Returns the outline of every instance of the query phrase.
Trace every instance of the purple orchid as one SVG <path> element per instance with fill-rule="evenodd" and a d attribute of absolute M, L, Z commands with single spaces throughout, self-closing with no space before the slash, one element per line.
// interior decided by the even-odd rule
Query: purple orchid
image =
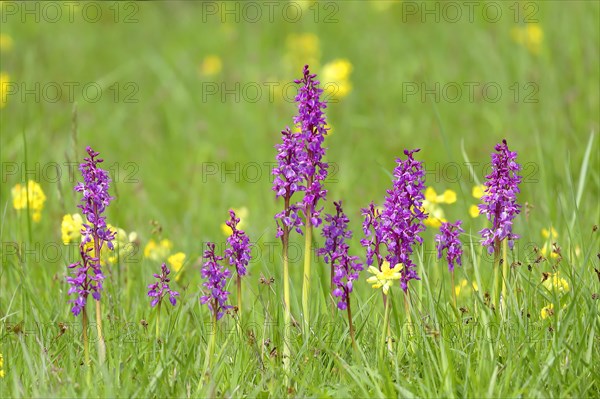
<path fill-rule="evenodd" d="M 517 203 L 516 196 L 520 191 L 518 187 L 522 178 L 518 174 L 522 167 L 515 161 L 518 153 L 509 151 L 506 139 L 495 146 L 496 153 L 491 154 L 492 162 L 492 172 L 486 176 L 485 191 L 481 199 L 483 203 L 478 206 L 480 213 L 485 215 L 492 224 L 492 228 L 486 228 L 480 231 L 482 238 L 481 244 L 487 247 L 490 254 L 498 251 L 502 240 L 507 239 L 509 247 L 513 248 L 514 240 L 519 238 L 519 235 L 512 233 L 513 220 L 520 212 L 521 205 Z"/>
<path fill-rule="evenodd" d="M 74 277 L 68 277 L 67 282 L 71 285 L 68 295 L 77 294 L 77 298 L 68 301 L 73 304 L 72 312 L 76 317 L 85 306 L 90 292 L 95 300 L 99 301 L 101 297 L 103 275 L 100 262 L 100 252 L 105 243 L 112 251 L 115 233 L 108 228 L 103 214 L 113 198 L 108 193 L 111 180 L 107 172 L 98 166 L 103 160 L 96 157 L 100 154 L 88 146 L 86 150 L 89 155 L 79 167 L 84 181 L 77 184 L 74 189 L 82 194 L 82 204 L 78 205 L 87 221 L 83 225 L 81 232 L 83 237 L 80 246 L 81 260 L 68 266 L 73 271 Z"/>
<path fill-rule="evenodd" d="M 434 237 L 437 244 L 437 256 L 440 260 L 443 256 L 443 251 L 447 250 L 446 258 L 449 271 L 452 272 L 455 264 L 462 266 L 462 249 L 459 235 L 465 231 L 461 228 L 462 221 L 459 219 L 456 223 L 442 222 L 440 229 L 440 233 Z"/>
<path fill-rule="evenodd" d="M 226 310 L 233 307 L 226 304 L 230 293 L 225 290 L 227 283 L 227 279 L 231 277 L 230 271 L 219 264 L 224 258 L 215 254 L 215 243 L 208 242 L 203 257 L 206 261 L 203 266 L 201 272 L 202 277 L 208 280 L 202 284 L 208 291 L 208 295 L 201 296 L 200 300 L 202 304 L 206 304 L 213 313 L 217 321 L 221 318 Z"/>
<path fill-rule="evenodd" d="M 162 301 L 167 294 L 169 296 L 169 300 L 174 307 L 176 304 L 176 297 L 180 295 L 177 291 L 171 290 L 169 286 L 170 280 L 168 276 L 170 274 L 170 270 L 168 268 L 164 262 L 161 266 L 161 274 L 154 274 L 152 275 L 160 281 L 148 285 L 148 296 L 152 298 L 151 305 L 153 307 Z"/>
<path fill-rule="evenodd" d="M 326 223 L 323 228 L 322 234 L 325 238 L 325 247 L 318 250 L 318 254 L 324 258 L 325 262 L 330 264 L 332 268 L 332 296 L 340 298 L 337 305 L 340 310 L 344 310 L 348 308 L 349 304 L 349 295 L 353 289 L 353 281 L 358 279 L 359 272 L 363 270 L 362 264 L 358 262 L 358 256 L 349 256 L 348 252 L 349 247 L 345 240 L 351 240 L 352 232 L 347 227 L 349 220 L 342 210 L 342 201 L 338 202 L 334 202 L 336 209 L 336 215 L 326 214 L 325 219 Z"/>

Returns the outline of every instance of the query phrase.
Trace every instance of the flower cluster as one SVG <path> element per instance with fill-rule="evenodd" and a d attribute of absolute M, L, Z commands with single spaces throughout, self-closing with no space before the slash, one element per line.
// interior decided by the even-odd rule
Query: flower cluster
<path fill-rule="evenodd" d="M 324 65 L 322 71 L 322 80 L 324 84 L 324 89 L 328 98 L 332 98 L 338 100 L 347 96 L 352 91 L 352 84 L 350 81 L 350 75 L 352 71 L 352 65 L 348 59 L 336 59 Z"/>
<path fill-rule="evenodd" d="M 239 208 L 232 208 L 239 220 L 237 224 L 237 229 L 243 230 L 247 223 L 249 214 L 249 211 L 247 207 L 243 207 Z M 227 237 L 231 235 L 233 231 L 230 226 L 229 227 L 226 222 L 221 224 L 221 229 L 223 233 Z"/>
<path fill-rule="evenodd" d="M 360 211 L 364 218 L 363 225 L 363 231 L 366 238 L 361 239 L 361 245 L 366 248 L 366 265 L 369 266 L 373 265 L 373 258 L 377 256 L 377 264 L 379 268 L 384 260 L 384 258 L 381 253 L 382 239 L 383 241 L 381 226 L 381 222 L 380 218 L 381 214 L 380 210 L 371 202 L 368 208 L 364 208 Z"/>
<path fill-rule="evenodd" d="M 274 176 L 273 189 L 276 193 L 276 197 L 283 197 L 285 202 L 284 210 L 276 214 L 277 226 L 277 236 L 282 237 L 285 229 L 279 224 L 280 220 L 287 229 L 293 228 L 301 235 L 303 223 L 300 214 L 300 210 L 313 226 L 318 227 L 322 222 L 320 215 L 322 208 L 318 208 L 319 201 L 325 199 L 327 192 L 323 187 L 323 182 L 326 178 L 328 165 L 323 159 L 325 152 L 323 145 L 324 138 L 327 133 L 327 126 L 323 110 L 327 105 L 319 99 L 323 91 L 318 87 L 319 81 L 315 80 L 316 74 L 310 74 L 308 65 L 304 65 L 303 78 L 294 82 L 301 86 L 295 100 L 298 104 L 298 113 L 294 118 L 294 123 L 299 132 L 294 134 L 288 127 L 282 133 L 282 144 L 276 145 L 278 152 L 276 158 L 279 164 L 271 171 Z M 302 201 L 291 203 L 292 194 L 303 190 L 304 194 Z"/>
<path fill-rule="evenodd" d="M 502 240 L 507 239 L 511 250 L 515 241 L 519 236 L 512 233 L 512 226 L 513 220 L 520 211 L 521 206 L 517 203 L 516 196 L 520 191 L 518 186 L 522 178 L 517 174 L 522 167 L 515 161 L 518 153 L 509 151 L 506 140 L 501 143 L 495 146 L 496 153 L 491 154 L 492 172 L 486 176 L 485 192 L 481 199 L 484 203 L 479 205 L 480 213 L 486 215 L 487 219 L 492 222 L 492 227 L 481 230 L 482 244 L 487 247 L 490 254 L 499 249 L 499 245 Z"/>
<path fill-rule="evenodd" d="M 427 213 L 427 217 L 424 221 L 424 225 L 436 228 L 440 227 L 443 222 L 446 222 L 445 214 L 442 208 L 439 204 L 451 204 L 456 202 L 456 194 L 454 191 L 449 189 L 445 190 L 443 194 L 438 195 L 433 187 L 427 187 L 424 194 L 426 199 L 423 202 L 423 210 Z"/>
<path fill-rule="evenodd" d="M 31 217 L 34 222 L 39 222 L 41 219 L 41 212 L 43 209 L 46 197 L 39 183 L 29 179 L 26 186 L 17 183 L 12 189 L 11 192 L 13 199 L 13 205 L 14 209 L 19 211 L 28 209 L 32 212 Z"/>
<path fill-rule="evenodd" d="M 423 221 L 428 217 L 422 210 L 425 173 L 421 162 L 414 159 L 413 154 L 420 150 L 405 151 L 406 160 L 397 159 L 397 166 L 393 172 L 394 179 L 392 189 L 388 189 L 380 219 L 380 233 L 383 241 L 386 245 L 388 252 L 386 259 L 391 265 L 402 264 L 401 288 L 406 291 L 408 287 L 407 283 L 412 279 L 419 279 L 415 269 L 415 265 L 410 258 L 415 243 L 422 244 L 422 239 L 419 235 L 425 228 Z"/>
<path fill-rule="evenodd" d="M 64 215 L 61 224 L 61 235 L 63 244 L 67 245 L 71 243 L 77 243 L 81 242 L 81 233 L 83 222 L 81 215 L 78 213 L 74 214 L 68 214 Z"/>
<path fill-rule="evenodd" d="M 298 104 L 298 113 L 294 118 L 294 124 L 302 130 L 299 134 L 302 139 L 304 147 L 304 164 L 302 170 L 305 183 L 305 194 L 303 200 L 303 209 L 306 219 L 310 219 L 312 225 L 317 227 L 321 224 L 320 213 L 323 208 L 318 208 L 318 200 L 325 200 L 327 192 L 323 187 L 323 182 L 326 178 L 328 165 L 323 159 L 325 152 L 323 145 L 324 138 L 327 132 L 325 116 L 323 111 L 327 106 L 320 98 L 323 90 L 319 88 L 319 81 L 315 79 L 317 74 L 310 74 L 309 68 L 306 64 L 303 71 L 303 78 L 294 82 L 301 85 L 299 92 L 295 99 Z"/>
<path fill-rule="evenodd" d="M 445 222 L 440 225 L 440 234 L 435 235 L 435 240 L 437 244 L 437 255 L 438 259 L 442 258 L 444 250 L 447 250 L 446 258 L 448 265 L 449 271 L 453 272 L 455 263 L 462 266 L 462 249 L 459 235 L 465 231 L 461 228 L 462 221 L 459 220 L 453 224 L 454 223 Z"/>
<path fill-rule="evenodd" d="M 477 185 L 472 188 L 472 197 L 480 201 L 484 194 L 485 186 L 483 185 Z M 479 209 L 477 205 L 470 205 L 469 210 L 468 209 L 469 214 L 472 218 L 476 218 L 479 217 L 480 213 Z"/>
<path fill-rule="evenodd" d="M 181 277 L 186 255 L 185 253 L 181 252 L 172 253 L 173 247 L 173 242 L 168 239 L 162 239 L 158 241 L 150 239 L 144 248 L 144 257 L 157 262 L 164 262 L 166 261 L 173 271 L 177 274 L 174 280 L 179 281 Z"/>
<path fill-rule="evenodd" d="M 286 205 L 282 211 L 275 215 L 277 222 L 277 237 L 283 236 L 284 229 L 293 228 L 300 234 L 302 234 L 301 226 L 304 225 L 299 214 L 300 207 L 298 203 L 291 204 L 291 197 L 297 192 L 305 190 L 303 179 L 303 170 L 304 156 L 301 135 L 292 133 L 288 128 L 282 132 L 283 143 L 275 146 L 278 152 L 276 157 L 278 164 L 271 173 L 275 176 L 272 189 L 276 192 L 276 198 L 283 197 Z M 283 227 L 279 224 L 279 220 L 283 223 Z"/>
<path fill-rule="evenodd" d="M 94 151 L 89 145 L 86 149 L 89 157 L 83 158 L 85 162 L 80 165 L 79 170 L 81 171 L 84 181 L 77 184 L 74 190 L 82 193 L 82 204 L 78 205 L 87 220 L 82 226 L 83 243 L 92 242 L 100 249 L 105 242 L 109 248 L 113 249 L 112 241 L 114 237 L 114 232 L 111 232 L 106 223 L 106 217 L 102 215 L 107 207 L 114 198 L 109 195 L 108 191 L 111 180 L 107 172 L 97 165 L 104 161 L 96 157 L 100 154 Z"/>
<path fill-rule="evenodd" d="M 162 261 L 168 257 L 172 251 L 173 245 L 172 241 L 168 239 L 163 239 L 157 242 L 156 240 L 150 239 L 146 245 L 144 249 L 144 257 L 150 259 L 154 261 Z"/>
<path fill-rule="evenodd" d="M 523 26 L 516 26 L 511 29 L 511 35 L 513 40 L 517 43 L 527 48 L 532 54 L 537 55 L 541 52 L 544 33 L 540 25 L 536 23 L 528 23 Z"/>
<path fill-rule="evenodd" d="M 227 239 L 228 246 L 224 253 L 225 257 L 229 260 L 230 265 L 235 266 L 237 274 L 240 276 L 245 276 L 247 272 L 246 268 L 250 260 L 250 244 L 249 239 L 245 232 L 237 227 L 241 220 L 235 214 L 234 210 L 229 210 L 230 219 L 225 224 L 231 229 L 232 233 Z"/>
<path fill-rule="evenodd" d="M 323 227 L 322 234 L 325 239 L 325 247 L 318 250 L 318 254 L 324 257 L 325 262 L 331 264 L 333 272 L 332 277 L 332 284 L 337 287 L 333 291 L 332 296 L 340 298 L 337 305 L 340 310 L 348 308 L 349 296 L 353 288 L 353 281 L 357 279 L 360 271 L 363 270 L 363 266 L 358 261 L 358 256 L 349 256 L 348 252 L 349 247 L 345 240 L 351 240 L 352 232 L 346 228 L 349 221 L 342 208 L 342 201 L 334 203 L 336 210 L 336 215 L 326 214 L 325 219 L 327 224 Z"/>
<path fill-rule="evenodd" d="M 157 304 L 161 302 L 165 296 L 169 295 L 169 300 L 174 307 L 176 304 L 176 297 L 180 295 L 178 292 L 170 289 L 169 285 L 170 279 L 168 276 L 171 272 L 164 262 L 161 266 L 161 274 L 154 274 L 152 275 L 160 281 L 148 285 L 148 296 L 152 298 L 151 305 L 153 307 Z"/>
<path fill-rule="evenodd" d="M 227 283 L 227 279 L 231 277 L 230 271 L 219 264 L 224 258 L 215 254 L 215 243 L 209 242 L 203 256 L 206 261 L 203 266 L 201 272 L 202 277 L 208 280 L 202 284 L 208 291 L 208 295 L 205 295 L 200 298 L 201 304 L 206 304 L 218 320 L 223 316 L 224 312 L 232 306 L 226 304 L 229 294 L 225 289 Z"/>
<path fill-rule="evenodd" d="M 71 285 L 68 295 L 77 294 L 77 298 L 68 301 L 73 304 L 72 311 L 76 317 L 86 305 L 88 295 L 92 293 L 93 298 L 99 301 L 104 277 L 101 269 L 100 256 L 101 251 L 105 243 L 112 251 L 113 247 L 112 241 L 116 233 L 108 228 L 103 213 L 113 198 L 108 193 L 110 179 L 106 171 L 97 166 L 104 160 L 97 158 L 99 154 L 88 146 L 86 150 L 89 156 L 85 158 L 79 169 L 83 176 L 84 181 L 77 184 L 74 190 L 83 194 L 79 207 L 84 215 L 87 221 L 82 224 L 80 250 L 81 260 L 70 265 L 69 268 L 73 270 L 74 277 L 68 277 L 67 282 Z"/>
<path fill-rule="evenodd" d="M 553 291 L 557 293 L 562 294 L 569 292 L 570 288 L 569 284 L 567 280 L 560 276 L 560 272 L 558 271 L 555 273 L 546 275 L 543 281 L 543 285 L 547 290 L 551 292 Z"/>

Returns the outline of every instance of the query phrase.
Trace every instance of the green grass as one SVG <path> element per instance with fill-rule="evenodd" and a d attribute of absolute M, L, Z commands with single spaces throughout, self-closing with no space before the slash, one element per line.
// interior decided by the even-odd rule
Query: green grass
<path fill-rule="evenodd" d="M 202 3 L 139 3 L 134 23 L 124 23 L 125 3 L 116 24 L 109 4 L 102 6 L 104 16 L 97 24 L 65 17 L 55 23 L 8 15 L 3 8 L 2 33 L 13 37 L 13 50 L 1 52 L 0 70 L 26 89 L 55 82 L 98 83 L 103 95 L 98 102 L 87 101 L 78 89 L 70 102 L 65 91 L 58 102 L 13 93 L 0 113 L 2 174 L 0 198 L 2 261 L 0 280 L 0 351 L 4 359 L 1 397 L 283 397 L 598 397 L 600 393 L 600 334 L 598 270 L 600 173 L 598 129 L 600 125 L 599 3 L 542 1 L 535 15 L 544 32 L 541 53 L 534 55 L 511 39 L 513 2 L 502 3 L 503 18 L 490 24 L 477 11 L 472 23 L 465 18 L 456 23 L 408 18 L 398 3 L 382 13 L 362 2 L 322 3 L 318 24 L 309 16 L 294 24 L 277 14 L 273 22 L 244 23 L 203 15 Z M 311 303 L 312 331 L 305 337 L 301 330 L 302 237 L 293 234 L 290 271 L 292 312 L 300 326 L 283 326 L 281 245 L 275 238 L 274 214 L 283 206 L 271 190 L 270 169 L 282 128 L 291 124 L 296 105 L 279 99 L 269 101 L 263 82 L 288 82 L 300 76 L 302 66 L 285 63 L 289 33 L 316 33 L 321 43 L 320 66 L 336 58 L 346 58 L 353 64 L 351 95 L 327 108 L 327 118 L 336 131 L 326 142 L 335 175 L 328 180 L 327 212 L 333 211 L 333 200 L 342 199 L 354 233 L 350 251 L 363 257 L 360 208 L 383 201 L 395 160 L 405 148 L 421 148 L 417 158 L 426 162 L 427 182 L 439 192 L 455 189 L 459 201 L 444 208 L 448 220 L 464 219 L 464 266 L 456 271 L 456 281 L 476 282 L 480 290 L 462 289 L 456 309 L 451 306 L 450 276 L 445 265 L 435 259 L 434 229 L 428 228 L 414 256 L 422 280 L 411 282 L 410 326 L 399 286 L 392 288 L 391 327 L 394 351 L 378 358 L 384 310 L 380 292 L 370 289 L 363 272 L 351 299 L 360 353 L 352 351 L 345 312 L 331 313 L 328 266 L 314 257 Z M 108 222 L 140 235 L 141 250 L 109 270 L 103 302 L 108 362 L 98 365 L 92 328 L 91 368 L 82 367 L 81 320 L 70 313 L 65 276 L 78 251 L 62 245 L 60 227 L 63 214 L 77 212 L 77 196 L 65 162 L 81 162 L 86 144 L 100 152 L 116 181 L 111 192 L 117 197 L 108 210 Z M 483 181 L 492 146 L 505 137 L 524 168 L 520 202 L 529 206 L 515 221 L 515 231 L 522 236 L 508 256 L 511 267 L 505 318 L 486 306 L 485 292 L 492 292 L 493 260 L 480 246 L 478 233 L 485 221 L 468 217 L 472 185 Z M 205 369 L 207 345 L 213 328 L 208 309 L 199 303 L 201 257 L 207 241 L 225 242 L 220 228 L 230 207 L 248 207 L 247 233 L 255 244 L 249 277 L 245 278 L 241 336 L 232 315 L 219 322 L 213 368 Z M 177 307 L 162 306 L 160 343 L 155 340 L 155 313 L 145 292 L 160 264 L 143 257 L 143 247 L 152 236 L 150 220 L 157 220 L 176 250 L 187 253 L 186 271 L 177 287 L 181 294 Z M 498 102 L 485 101 L 478 89 L 472 102 L 465 93 L 456 103 L 405 94 L 408 84 L 495 83 L 504 91 Z M 30 178 L 38 181 L 48 197 L 39 224 L 13 209 L 10 188 Z M 206 83 L 233 87 L 257 81 L 265 91 L 257 102 L 206 95 Z M 537 259 L 545 241 L 539 231 L 554 226 L 563 259 Z M 543 273 L 557 271 L 569 282 L 570 291 L 560 297 L 542 286 Z M 223 71 L 215 77 L 199 76 L 198 67 L 207 54 L 220 55 Z M 281 356 L 286 338 L 292 353 L 289 383 L 286 387 Z M 323 23 L 326 4 L 337 4 L 336 23 Z M 541 308 L 553 302 L 556 314 L 542 320 Z M 536 102 L 524 102 L 534 87 Z M 237 303 L 234 283 L 230 284 L 232 303 Z M 323 245 L 320 232 L 315 232 L 315 246 Z M 270 285 L 260 283 L 261 276 L 275 279 Z M 512 87 L 516 82 L 520 91 L 516 102 Z M 62 175 L 54 180 L 56 163 Z M 215 164 L 217 176 L 206 173 Z M 221 176 L 227 169 L 241 173 Z M 133 93 L 134 104 L 123 97 Z"/>

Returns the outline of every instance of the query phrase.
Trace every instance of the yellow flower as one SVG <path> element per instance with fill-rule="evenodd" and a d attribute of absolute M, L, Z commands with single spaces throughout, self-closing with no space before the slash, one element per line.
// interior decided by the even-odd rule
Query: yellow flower
<path fill-rule="evenodd" d="M 341 99 L 348 95 L 352 89 L 352 85 L 349 79 L 349 77 L 352 71 L 352 64 L 346 59 L 337 59 L 324 65 L 320 76 L 321 86 L 328 98 Z"/>
<path fill-rule="evenodd" d="M 163 239 L 158 243 L 152 238 L 147 244 L 144 249 L 144 257 L 157 261 L 162 261 L 166 259 L 170 254 L 173 245 L 171 241 L 167 239 Z"/>
<path fill-rule="evenodd" d="M 65 214 L 63 218 L 61 225 L 61 230 L 62 240 L 65 245 L 75 242 L 81 242 L 81 231 L 83 222 L 81 214 Z"/>
<path fill-rule="evenodd" d="M 124 229 L 107 224 L 107 228 L 111 229 L 111 232 L 115 232 L 115 237 L 112 242 L 114 249 L 112 252 L 107 246 L 103 246 L 101 253 L 101 257 L 104 263 L 116 264 L 119 262 L 128 263 L 130 255 L 134 254 L 135 247 L 138 238 L 136 232 L 131 232 L 128 234 Z"/>
<path fill-rule="evenodd" d="M 556 291 L 561 294 L 569 292 L 570 288 L 568 283 L 566 279 L 560 277 L 560 272 L 558 271 L 550 275 L 543 283 L 544 287 L 550 291 Z"/>
<path fill-rule="evenodd" d="M 552 250 L 552 243 L 558 238 L 558 234 L 556 230 L 551 225 L 550 229 L 542 228 L 541 233 L 542 237 L 546 239 L 546 241 L 542 247 L 540 251 L 542 255 L 546 257 L 549 253 L 551 259 L 555 259 L 559 257 L 559 254 L 553 251 Z"/>
<path fill-rule="evenodd" d="M 240 221 L 237 226 L 238 230 L 243 230 L 246 225 L 247 220 L 249 213 L 248 209 L 247 207 L 244 207 L 240 208 L 232 208 L 234 211 L 236 215 L 240 220 Z M 229 236 L 233 233 L 232 232 L 231 228 L 224 223 L 222 225 L 221 223 L 221 228 L 224 235 Z"/>
<path fill-rule="evenodd" d="M 423 210 L 428 213 L 428 218 L 424 222 L 425 225 L 435 228 L 439 228 L 442 222 L 446 222 L 445 214 L 442 208 L 437 204 L 451 204 L 456 202 L 456 194 L 452 189 L 445 190 L 443 194 L 439 195 L 437 193 L 433 187 L 427 187 L 424 194 L 425 198 L 423 202 Z"/>
<path fill-rule="evenodd" d="M 9 51 L 12 49 L 13 45 L 13 40 L 11 36 L 7 34 L 2 33 L 1 35 L 0 33 L 0 51 Z"/>
<path fill-rule="evenodd" d="M 458 285 L 455 285 L 455 292 L 456 296 L 459 296 L 460 292 L 467 287 L 468 283 L 466 279 L 462 279 Z M 478 286 L 476 282 L 474 280 L 471 284 L 473 291 L 478 291 Z"/>
<path fill-rule="evenodd" d="M 554 313 L 554 309 L 553 304 L 549 304 L 541 309 L 541 315 L 542 319 L 545 319 L 553 315 Z"/>
<path fill-rule="evenodd" d="M 441 204 L 439 203 L 451 204 L 456 202 L 457 197 L 454 191 L 449 189 L 445 190 L 443 194 L 439 195 L 437 193 L 433 187 L 427 187 L 424 194 L 426 200 L 432 203 Z"/>
<path fill-rule="evenodd" d="M 320 41 L 317 35 L 310 33 L 305 33 L 303 34 L 291 34 L 287 36 L 286 41 L 287 52 L 285 57 L 288 67 L 292 70 L 296 70 L 307 63 L 311 68 L 313 70 L 318 67 L 321 54 L 320 51 Z"/>
<path fill-rule="evenodd" d="M 469 215 L 473 218 L 477 218 L 479 215 L 479 209 L 477 205 L 471 205 L 469 208 Z"/>
<path fill-rule="evenodd" d="M 404 266 L 401 264 L 396 264 L 394 268 L 390 268 L 390 265 L 388 261 L 384 261 L 381 267 L 382 269 L 381 271 L 376 268 L 377 267 L 371 266 L 368 268 L 368 272 L 375 275 L 368 278 L 366 283 L 372 284 L 372 288 L 377 289 L 383 287 L 383 292 L 386 296 L 390 288 L 393 280 L 397 280 L 401 278 L 401 274 L 400 272 Z"/>
<path fill-rule="evenodd" d="M 472 196 L 477 199 L 481 199 L 485 192 L 485 188 L 487 188 L 483 185 L 477 185 L 472 188 Z"/>
<path fill-rule="evenodd" d="M 546 239 L 550 239 L 554 240 L 554 239 L 558 238 L 558 234 L 554 227 L 551 227 L 550 230 L 546 229 L 547 228 L 542 228 L 541 232 L 542 236 Z"/>
<path fill-rule="evenodd" d="M 477 199 L 481 199 L 485 192 L 486 187 L 483 185 L 477 185 L 472 188 L 472 196 Z M 469 214 L 472 218 L 476 218 L 480 216 L 480 214 L 479 209 L 477 205 L 471 205 L 469 208 L 468 212 Z"/>
<path fill-rule="evenodd" d="M 1 72 L 0 73 L 0 108 L 2 108 L 6 105 L 7 101 L 8 91 L 8 86 L 10 82 L 10 78 L 8 74 Z"/>
<path fill-rule="evenodd" d="M 13 205 L 14 209 L 20 211 L 29 208 L 32 212 L 32 220 L 38 223 L 41 219 L 41 212 L 43 208 L 46 197 L 40 185 L 36 182 L 30 179 L 27 184 L 27 190 L 22 184 L 16 184 L 11 191 L 13 199 Z"/>
<path fill-rule="evenodd" d="M 447 222 L 443 209 L 438 205 L 434 203 L 430 203 L 427 201 L 423 201 L 423 208 L 426 213 L 427 211 L 428 217 L 424 221 L 424 225 L 435 228 L 439 228 L 443 222 Z"/>
<path fill-rule="evenodd" d="M 0 378 L 4 378 L 5 373 L 3 369 L 3 356 L 0 352 Z"/>
<path fill-rule="evenodd" d="M 514 41 L 519 44 L 524 46 L 533 54 L 539 54 L 541 47 L 543 39 L 543 31 L 540 25 L 536 23 L 531 23 L 521 26 L 513 27 L 511 31 L 511 35 Z"/>
<path fill-rule="evenodd" d="M 204 58 L 200 67 L 200 73 L 205 76 L 212 76 L 216 75 L 220 73 L 222 68 L 222 62 L 220 57 L 216 55 L 209 55 Z"/>
<path fill-rule="evenodd" d="M 182 271 L 186 256 L 185 254 L 181 252 L 177 252 L 169 257 L 167 261 L 172 270 L 176 273 L 175 281 L 179 281 L 180 278 L 182 274 L 181 271 Z"/>

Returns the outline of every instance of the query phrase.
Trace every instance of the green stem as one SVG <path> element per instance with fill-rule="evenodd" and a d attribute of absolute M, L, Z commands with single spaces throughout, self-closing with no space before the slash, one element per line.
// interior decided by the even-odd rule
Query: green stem
<path fill-rule="evenodd" d="M 217 326 L 217 314 L 215 311 L 213 320 L 214 326 L 213 333 L 209 342 L 208 359 L 208 365 L 211 369 L 212 368 L 214 353 L 215 348 L 216 344 Z M 214 308 L 217 309 L 217 307 Z"/>
<path fill-rule="evenodd" d="M 349 325 L 349 331 L 353 348 L 356 354 L 358 352 L 358 348 L 355 339 L 355 335 L 353 323 L 352 318 L 351 306 L 350 301 L 350 297 L 348 297 L 347 309 L 347 313 Z"/>
<path fill-rule="evenodd" d="M 380 345 L 380 350 L 379 354 L 380 362 L 383 362 L 383 359 L 386 341 L 386 336 L 388 332 L 390 306 L 391 298 L 387 297 L 385 301 L 384 318 L 381 340 Z"/>
<path fill-rule="evenodd" d="M 162 301 L 159 300 L 157 308 L 156 327 L 156 339 L 158 343 L 159 337 L 159 329 L 160 321 L 161 303 Z"/>
<path fill-rule="evenodd" d="M 284 283 L 284 319 L 283 352 L 283 360 L 284 370 L 286 373 L 285 379 L 287 383 L 290 361 L 290 349 L 287 334 L 289 328 L 291 328 L 290 290 L 289 275 L 288 243 L 289 237 L 288 227 L 284 225 L 283 242 L 283 265 L 284 269 L 283 273 Z"/>
<path fill-rule="evenodd" d="M 105 361 L 106 348 L 102 330 L 102 319 L 101 304 L 98 299 L 96 302 L 96 322 L 98 338 L 98 342 L 97 344 L 99 357 L 99 361 L 102 365 Z M 94 233 L 94 255 L 98 263 L 100 263 L 100 246 L 99 237 Z M 93 211 L 96 216 L 98 214 L 97 207 L 98 205 L 94 205 L 94 209 Z"/>
<path fill-rule="evenodd" d="M 312 226 L 311 224 L 310 217 L 306 217 L 305 242 L 304 266 L 303 281 L 302 302 L 304 319 L 305 327 L 307 327 L 307 332 L 310 324 L 309 305 L 308 299 L 310 294 L 311 263 L 312 230 Z"/>
<path fill-rule="evenodd" d="M 502 283 L 502 314 L 505 315 L 508 307 L 507 304 L 508 297 L 507 292 L 507 286 L 506 282 L 509 277 L 509 267 L 507 255 L 507 242 L 508 241 L 504 240 L 503 245 L 503 253 L 502 276 L 503 274 Z"/>
<path fill-rule="evenodd" d="M 82 336 L 84 348 L 84 353 L 85 363 L 86 367 L 89 367 L 90 362 L 89 353 L 89 349 L 87 332 L 88 324 L 88 320 L 86 308 L 84 307 L 82 310 L 82 329 L 83 327 Z"/>
<path fill-rule="evenodd" d="M 451 273 L 451 288 L 453 300 L 454 308 L 456 308 L 457 304 L 456 292 L 455 285 L 455 280 L 454 269 Z"/>
<path fill-rule="evenodd" d="M 238 307 L 238 317 L 241 323 L 242 313 L 242 284 L 241 277 L 238 273 L 237 278 L 237 287 Z"/>
<path fill-rule="evenodd" d="M 496 240 L 494 244 L 494 262 L 493 266 L 494 270 L 494 277 L 493 290 L 494 294 L 493 299 L 493 305 L 495 309 L 498 309 L 499 304 L 500 300 L 501 290 L 501 281 L 502 277 L 499 263 L 500 259 L 499 250 L 499 242 Z"/>

